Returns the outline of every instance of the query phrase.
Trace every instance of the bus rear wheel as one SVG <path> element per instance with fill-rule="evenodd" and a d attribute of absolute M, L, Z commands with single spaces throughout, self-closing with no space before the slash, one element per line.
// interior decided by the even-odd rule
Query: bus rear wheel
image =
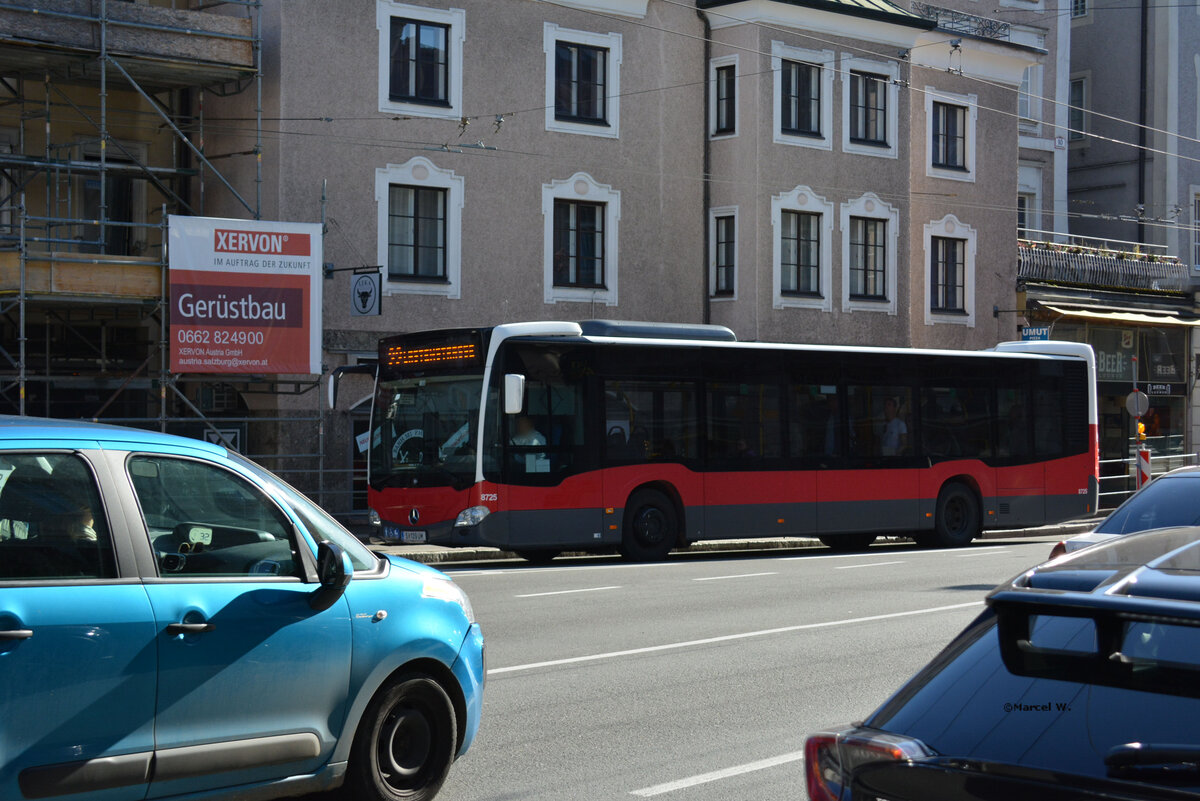
<path fill-rule="evenodd" d="M 620 551 L 623 557 L 632 561 L 660 561 L 678 544 L 679 535 L 678 517 L 673 503 L 662 493 L 655 490 L 643 489 L 632 493 L 625 508 L 621 546 Z"/>
<path fill-rule="evenodd" d="M 851 533 L 853 534 L 830 535 L 824 535 L 817 537 L 823 544 L 832 550 L 839 552 L 850 552 L 866 550 L 875 540 L 877 535 L 866 533 Z"/>
<path fill-rule="evenodd" d="M 979 502 L 974 492 L 961 483 L 953 482 L 944 486 L 938 496 L 935 515 L 934 541 L 942 547 L 957 547 L 969 544 L 981 531 L 981 515 Z"/>

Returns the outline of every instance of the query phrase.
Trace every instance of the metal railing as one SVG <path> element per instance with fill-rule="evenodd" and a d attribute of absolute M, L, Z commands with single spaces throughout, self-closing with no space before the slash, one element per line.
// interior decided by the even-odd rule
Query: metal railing
<path fill-rule="evenodd" d="M 1183 293 L 1189 288 L 1189 266 L 1169 257 L 1153 254 L 1141 254 L 1045 243 L 1037 244 L 1021 240 L 1018 249 L 1018 279 L 1077 285 L 1090 287 L 1170 293 Z"/>
<path fill-rule="evenodd" d="M 1103 511 L 1109 511 L 1116 508 L 1136 490 L 1136 458 L 1101 460 L 1101 467 L 1099 509 Z M 1150 456 L 1152 478 L 1180 467 L 1198 464 L 1198 455 L 1194 453 L 1177 453 L 1166 455 Z M 1110 475 L 1103 474 L 1110 471 Z M 1122 466 L 1114 469 L 1116 465 Z"/>
<path fill-rule="evenodd" d="M 984 38 L 1003 40 L 1009 40 L 1011 32 L 1010 23 L 921 2 L 913 1 L 910 8 L 915 14 L 935 22 L 939 28 L 945 31 L 963 33 Z"/>

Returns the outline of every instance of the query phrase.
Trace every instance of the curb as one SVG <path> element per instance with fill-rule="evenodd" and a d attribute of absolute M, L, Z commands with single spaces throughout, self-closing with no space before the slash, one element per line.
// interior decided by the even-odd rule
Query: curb
<path fill-rule="evenodd" d="M 498 548 L 476 546 L 459 548 L 430 545 L 403 546 L 371 544 L 371 548 L 376 552 L 400 556 L 409 560 L 429 564 L 508 560 L 525 561 L 515 553 Z M 775 538 L 716 540 L 699 541 L 674 553 L 703 553 L 793 549 L 825 546 L 815 538 L 796 537 L 792 538 Z M 1104 518 L 1098 518 L 1024 529 L 987 530 L 975 541 L 1047 537 L 1066 538 L 1092 529 Z M 561 556 L 583 556 L 596 555 L 583 552 L 566 552 Z M 891 542 L 907 541 L 907 537 L 880 537 Z"/>

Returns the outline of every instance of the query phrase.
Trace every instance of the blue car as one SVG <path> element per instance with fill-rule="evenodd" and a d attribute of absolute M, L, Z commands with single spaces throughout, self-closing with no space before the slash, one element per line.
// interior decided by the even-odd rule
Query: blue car
<path fill-rule="evenodd" d="M 353 799 L 430 799 L 436 795 L 454 760 L 469 749 L 479 727 L 484 677 L 484 640 L 465 593 L 440 572 L 402 559 L 379 557 L 296 490 L 248 460 L 210 443 L 120 427 L 0 416 L 0 799 L 84 798 L 99 801 L 152 798 L 273 798 L 347 786 Z"/>

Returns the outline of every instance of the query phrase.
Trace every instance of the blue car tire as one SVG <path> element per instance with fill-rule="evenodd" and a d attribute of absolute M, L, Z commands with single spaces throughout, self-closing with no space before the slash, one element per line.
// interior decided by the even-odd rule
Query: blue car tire
<path fill-rule="evenodd" d="M 393 678 L 377 692 L 366 712 L 356 734 L 349 767 L 348 784 L 353 799 L 364 801 L 428 801 L 434 798 L 445 780 L 456 753 L 457 731 L 453 705 L 445 690 L 433 679 L 425 675 L 409 674 Z"/>

